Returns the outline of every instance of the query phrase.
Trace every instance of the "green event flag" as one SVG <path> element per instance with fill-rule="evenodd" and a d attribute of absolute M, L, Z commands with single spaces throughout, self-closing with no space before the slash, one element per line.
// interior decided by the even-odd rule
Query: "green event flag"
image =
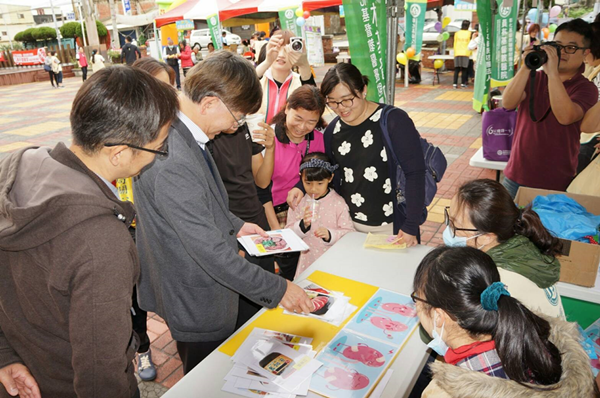
<path fill-rule="evenodd" d="M 212 42 L 214 46 L 215 50 L 222 49 L 223 45 L 222 44 L 222 35 L 220 31 L 220 26 L 218 14 L 214 14 L 207 17 L 207 22 L 210 33 L 212 38 Z"/>
<path fill-rule="evenodd" d="M 346 28 L 348 35 L 352 64 L 356 66 L 361 72 L 369 78 L 368 92 L 367 96 L 369 100 L 383 103 L 386 102 L 387 29 L 386 8 L 385 0 L 343 0 L 346 22 Z"/>
<path fill-rule="evenodd" d="M 425 21 L 425 16 L 427 4 L 427 0 L 415 0 L 407 2 L 406 15 L 405 44 L 404 48 L 405 52 L 410 46 L 414 49 L 416 55 L 420 54 L 422 46 L 423 32 Z"/>
<path fill-rule="evenodd" d="M 479 20 L 480 32 L 478 50 L 477 65 L 474 90 L 473 103 L 473 109 L 478 112 L 481 112 L 482 108 L 487 108 L 487 101 L 489 92 L 491 77 L 493 44 L 492 43 L 492 17 L 491 2 L 496 0 L 477 0 L 477 13 Z"/>
<path fill-rule="evenodd" d="M 514 2 L 512 7 L 502 7 L 502 0 L 498 0 L 498 12 L 494 20 L 494 41 L 497 51 L 493 51 L 492 56 L 491 87 L 495 87 L 506 86 L 510 81 L 514 75 L 514 61 L 516 41 L 516 28 L 518 8 L 517 2 Z"/>
<path fill-rule="evenodd" d="M 289 7 L 283 8 L 279 10 L 279 17 L 282 30 L 288 30 L 294 33 L 295 36 L 300 37 L 302 36 L 300 27 L 296 23 L 297 16 L 296 18 L 295 12 L 298 6 Z"/>

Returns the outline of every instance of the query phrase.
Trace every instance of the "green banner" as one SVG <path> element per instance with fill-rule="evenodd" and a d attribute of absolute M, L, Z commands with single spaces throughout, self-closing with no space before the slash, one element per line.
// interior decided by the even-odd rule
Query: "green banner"
<path fill-rule="evenodd" d="M 282 30 L 288 30 L 294 33 L 295 36 L 300 37 L 302 36 L 301 32 L 301 28 L 296 24 L 297 16 L 296 18 L 295 12 L 298 6 L 291 7 L 285 8 L 279 10 L 279 17 Z"/>
<path fill-rule="evenodd" d="M 410 46 L 414 49 L 416 55 L 420 54 L 422 46 L 423 31 L 425 23 L 425 16 L 427 4 L 427 0 L 415 0 L 407 2 L 406 15 L 405 44 L 404 48 L 405 52 Z"/>
<path fill-rule="evenodd" d="M 215 14 L 208 17 L 207 20 L 208 28 L 209 28 L 215 50 L 223 49 L 222 37 L 219 20 L 218 14 Z"/>
<path fill-rule="evenodd" d="M 494 41 L 497 51 L 493 51 L 492 64 L 491 87 L 495 87 L 506 86 L 512 78 L 514 74 L 514 59 L 516 40 L 516 26 L 518 15 L 518 6 L 516 0 L 513 6 L 509 7 L 502 7 L 502 0 L 498 0 L 498 12 L 494 19 Z"/>
<path fill-rule="evenodd" d="M 352 63 L 365 75 L 369 78 L 368 94 L 367 98 L 372 101 L 386 103 L 386 97 L 387 31 L 386 8 L 385 0 L 343 0 L 348 37 Z"/>
<path fill-rule="evenodd" d="M 487 101 L 490 87 L 492 63 L 492 52 L 493 48 L 492 41 L 492 17 L 491 2 L 496 0 L 477 0 L 477 13 L 479 20 L 480 34 L 479 39 L 477 63 L 473 101 L 473 109 L 478 112 L 481 112 L 482 108 L 487 108 Z"/>

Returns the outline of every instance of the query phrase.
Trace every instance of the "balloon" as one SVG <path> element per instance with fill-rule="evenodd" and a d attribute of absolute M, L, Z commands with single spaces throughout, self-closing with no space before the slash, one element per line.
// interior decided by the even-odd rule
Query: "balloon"
<path fill-rule="evenodd" d="M 449 17 L 445 17 L 442 22 L 442 28 L 446 28 L 449 23 L 451 22 L 451 18 Z"/>
<path fill-rule="evenodd" d="M 438 22 L 435 23 L 434 27 L 438 33 L 441 33 L 442 31 L 442 23 L 438 21 Z"/>
<path fill-rule="evenodd" d="M 556 31 L 557 27 L 557 25 L 555 24 L 551 24 L 549 27 L 549 31 L 552 33 L 554 33 Z"/>
<path fill-rule="evenodd" d="M 306 24 L 306 19 L 302 18 L 303 17 L 300 17 L 296 18 L 296 25 L 300 26 L 304 26 L 305 22 Z"/>
<path fill-rule="evenodd" d="M 449 32 L 445 32 L 441 35 L 443 36 L 443 40 L 448 40 L 450 36 Z"/>
<path fill-rule="evenodd" d="M 544 38 L 547 39 L 548 39 L 550 31 L 548 28 L 543 28 L 542 30 Z"/>
<path fill-rule="evenodd" d="M 406 64 L 408 60 L 407 55 L 404 53 L 399 53 L 397 56 L 397 61 L 402 65 L 406 65 Z"/>
<path fill-rule="evenodd" d="M 562 9 L 561 10 L 561 6 L 555 5 L 550 9 L 549 14 L 550 18 L 554 18 L 558 16 L 560 13 Z"/>
<path fill-rule="evenodd" d="M 434 67 L 435 69 L 439 69 L 443 67 L 444 65 L 444 61 L 440 59 L 438 59 L 434 61 Z"/>
<path fill-rule="evenodd" d="M 444 41 L 443 33 L 442 35 L 441 33 L 437 36 L 436 40 L 441 43 L 442 42 Z"/>
<path fill-rule="evenodd" d="M 410 47 L 406 50 L 406 56 L 409 58 L 411 58 L 415 56 L 416 52 L 414 48 Z"/>
<path fill-rule="evenodd" d="M 303 16 L 304 19 L 308 19 L 310 16 L 310 12 L 308 11 L 304 11 Z"/>
<path fill-rule="evenodd" d="M 296 8 L 295 14 L 297 17 L 301 17 L 303 16 L 303 12 L 302 8 L 298 8 L 297 10 Z"/>

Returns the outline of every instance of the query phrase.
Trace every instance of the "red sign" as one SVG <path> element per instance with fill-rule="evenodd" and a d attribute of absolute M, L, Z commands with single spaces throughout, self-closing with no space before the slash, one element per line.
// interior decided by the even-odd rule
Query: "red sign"
<path fill-rule="evenodd" d="M 39 48 L 37 49 L 21 51 L 16 51 L 12 52 L 13 60 L 16 65 L 33 65 L 44 64 L 46 56 L 45 49 L 43 48 Z"/>
<path fill-rule="evenodd" d="M 6 59 L 3 51 L 0 51 L 0 62 L 7 62 L 7 59 Z"/>

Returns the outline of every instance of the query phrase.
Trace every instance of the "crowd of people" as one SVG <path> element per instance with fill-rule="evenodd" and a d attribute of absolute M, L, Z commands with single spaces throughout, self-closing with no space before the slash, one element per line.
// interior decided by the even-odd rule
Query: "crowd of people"
<path fill-rule="evenodd" d="M 331 246 L 351 230 L 393 235 L 408 247 L 419 244 L 425 204 L 425 166 L 419 133 L 406 111 L 367 100 L 369 80 L 354 65 L 343 63 L 331 67 L 318 88 L 304 51 L 295 51 L 289 47 L 291 32 L 278 30 L 257 51 L 257 65 L 229 51 L 215 51 L 200 62 L 186 43 L 164 47 L 165 62 L 139 57 L 133 47 L 123 57 L 132 64 L 104 67 L 104 59 L 95 51 L 90 59 L 94 72 L 76 95 L 70 117 L 73 143 L 52 148 L 32 147 L 19 150 L 0 162 L 0 382 L 11 397 L 139 397 L 132 359 L 137 356 L 139 375 L 146 381 L 156 377 L 146 326 L 146 312 L 155 312 L 166 321 L 187 374 L 262 307 L 309 313 L 314 307 L 305 292 L 294 281 Z M 476 389 L 484 396 L 593 396 L 596 387 L 589 362 L 574 325 L 567 323 L 558 290 L 560 242 L 545 228 L 532 208 L 519 209 L 512 200 L 519 185 L 564 190 L 575 174 L 580 130 L 600 131 L 597 88 L 581 74 L 584 58 L 598 59 L 591 25 L 576 19 L 557 28 L 555 39 L 562 49 L 560 60 L 554 47 L 544 47 L 550 61 L 536 75 L 535 90 L 529 91 L 529 70 L 521 69 L 505 91 L 505 107 L 519 107 L 515 142 L 504 185 L 491 180 L 473 180 L 462 185 L 445 211 L 444 246 L 429 253 L 417 268 L 412 296 L 421 324 L 433 339 L 428 346 L 446 361 L 432 365 L 433 379 L 422 396 L 469 396 Z M 251 257 L 236 239 L 282 227 L 292 228 L 311 248 L 299 255 Z M 398 165 L 407 179 L 403 198 L 399 198 Z M 327 107 L 336 115 L 328 124 L 322 118 Z M 529 104 L 534 104 L 539 122 L 529 119 Z M 245 119 L 261 115 L 251 132 Z M 185 77 L 179 75 L 179 60 Z"/>

